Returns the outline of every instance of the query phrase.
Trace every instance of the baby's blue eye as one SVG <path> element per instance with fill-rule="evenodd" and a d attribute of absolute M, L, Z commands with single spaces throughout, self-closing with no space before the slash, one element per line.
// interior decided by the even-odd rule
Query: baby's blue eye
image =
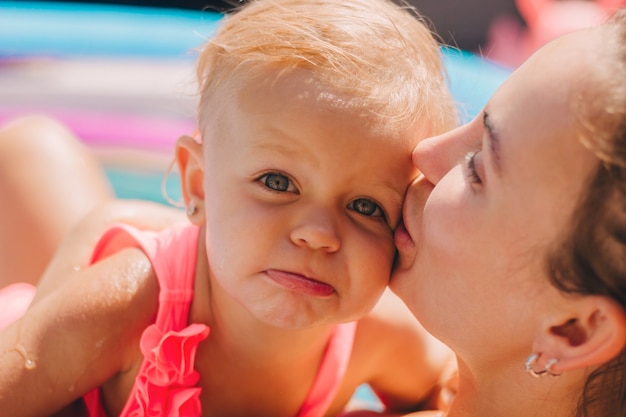
<path fill-rule="evenodd" d="M 283 174 L 279 173 L 267 173 L 260 177 L 258 180 L 264 184 L 268 188 L 274 191 L 281 192 L 297 192 L 297 190 L 290 178 Z"/>
<path fill-rule="evenodd" d="M 365 216 L 376 217 L 386 217 L 383 211 L 378 204 L 373 201 L 369 199 L 363 198 L 359 198 L 352 201 L 348 204 L 348 208 L 355 211 L 360 214 Z"/>

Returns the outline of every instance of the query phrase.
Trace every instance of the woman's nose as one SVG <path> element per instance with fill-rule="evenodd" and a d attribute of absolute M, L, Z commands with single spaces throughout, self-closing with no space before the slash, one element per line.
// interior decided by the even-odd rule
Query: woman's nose
<path fill-rule="evenodd" d="M 336 226 L 333 220 L 332 215 L 324 210 L 310 210 L 298 219 L 298 223 L 293 228 L 290 234 L 290 238 L 295 245 L 301 247 L 307 247 L 314 250 L 322 250 L 329 253 L 335 252 L 340 249 L 341 243 Z"/>
<path fill-rule="evenodd" d="M 480 144 L 480 138 L 473 134 L 472 123 L 459 127 L 441 135 L 425 139 L 419 142 L 414 149 L 412 157 L 414 163 L 428 181 L 435 184 L 441 180 L 449 171 L 463 160 L 468 151 L 473 150 Z"/>

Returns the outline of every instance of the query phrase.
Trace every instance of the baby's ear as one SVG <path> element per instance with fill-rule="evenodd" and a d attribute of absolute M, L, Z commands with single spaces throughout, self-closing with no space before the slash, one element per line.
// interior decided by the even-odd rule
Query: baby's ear
<path fill-rule="evenodd" d="M 559 361 L 551 369 L 557 372 L 564 372 L 603 364 L 615 357 L 623 350 L 626 344 L 626 313 L 620 304 L 608 297 L 602 296 L 584 296 L 574 301 L 566 315 L 549 319 L 545 322 L 541 333 L 537 335 L 533 346 L 534 352 L 541 354 L 542 363 L 554 359 Z"/>
<path fill-rule="evenodd" d="M 193 223 L 199 225 L 204 223 L 204 198 L 203 179 L 204 175 L 203 168 L 204 166 L 203 161 L 202 144 L 189 136 L 180 136 L 176 143 L 176 161 L 180 175 L 181 187 L 182 194 L 187 210 L 188 216 Z"/>

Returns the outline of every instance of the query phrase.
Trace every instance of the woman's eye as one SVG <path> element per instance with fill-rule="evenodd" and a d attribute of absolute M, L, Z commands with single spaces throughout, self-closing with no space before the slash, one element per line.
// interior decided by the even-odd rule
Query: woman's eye
<path fill-rule="evenodd" d="M 475 159 L 477 154 L 476 152 L 470 152 L 466 154 L 465 159 L 464 170 L 466 174 L 467 179 L 472 183 L 478 184 L 482 184 L 482 180 L 477 171 L 475 163 Z"/>
<path fill-rule="evenodd" d="M 274 191 L 281 192 L 297 192 L 297 190 L 290 178 L 285 175 L 278 173 L 268 173 L 261 176 L 258 180 L 264 184 L 268 188 Z"/>
<path fill-rule="evenodd" d="M 373 201 L 369 199 L 363 198 L 359 198 L 352 201 L 348 204 L 348 209 L 353 210 L 362 215 L 372 217 L 380 217 L 384 218 L 385 214 L 379 205 Z"/>

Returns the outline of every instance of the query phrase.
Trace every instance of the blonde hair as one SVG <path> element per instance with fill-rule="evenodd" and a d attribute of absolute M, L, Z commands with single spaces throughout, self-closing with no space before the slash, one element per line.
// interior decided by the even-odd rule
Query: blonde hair
<path fill-rule="evenodd" d="M 405 129 L 418 123 L 429 126 L 425 133 L 435 135 L 454 127 L 457 122 L 455 106 L 446 84 L 439 46 L 428 28 L 415 12 L 386 0 L 257 0 L 249 3 L 239 11 L 224 18 L 214 37 L 207 42 L 199 57 L 197 71 L 200 95 L 199 114 L 199 126 L 201 133 L 208 122 L 204 118 L 212 112 L 209 101 L 222 88 L 241 88 L 241 81 L 249 83 L 268 72 L 262 69 L 275 69 L 278 76 L 298 68 L 308 69 L 320 82 L 350 96 L 352 106 L 396 129 Z"/>

